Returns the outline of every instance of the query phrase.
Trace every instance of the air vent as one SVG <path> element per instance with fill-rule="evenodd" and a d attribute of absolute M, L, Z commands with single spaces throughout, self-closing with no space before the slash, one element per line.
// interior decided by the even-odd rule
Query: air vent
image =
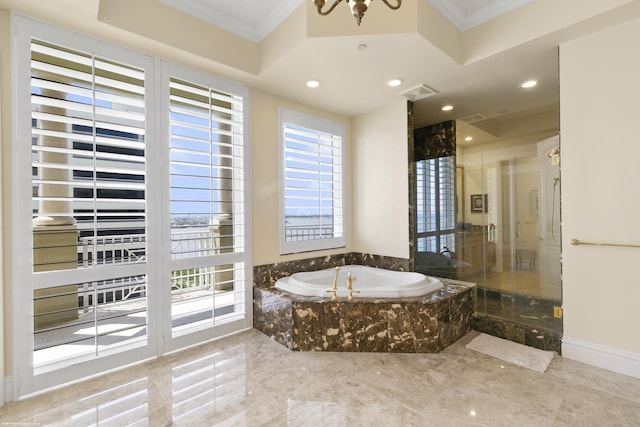
<path fill-rule="evenodd" d="M 399 94 L 411 101 L 416 101 L 430 96 L 438 93 L 439 92 L 431 88 L 424 84 L 416 86 Z"/>
<path fill-rule="evenodd" d="M 471 123 L 487 119 L 487 117 L 479 113 L 475 113 L 471 114 L 457 119 L 467 123 Z"/>

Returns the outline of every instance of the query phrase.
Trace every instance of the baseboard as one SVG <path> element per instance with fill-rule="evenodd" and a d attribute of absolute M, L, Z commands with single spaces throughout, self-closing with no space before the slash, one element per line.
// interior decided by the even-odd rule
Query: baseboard
<path fill-rule="evenodd" d="M 640 354 L 627 352 L 565 337 L 563 337 L 562 348 L 562 357 L 574 360 L 615 372 L 636 378 L 640 378 Z"/>
<path fill-rule="evenodd" d="M 13 385 L 11 376 L 4 377 L 4 383 L 0 387 L 0 407 L 6 403 L 13 401 Z"/>

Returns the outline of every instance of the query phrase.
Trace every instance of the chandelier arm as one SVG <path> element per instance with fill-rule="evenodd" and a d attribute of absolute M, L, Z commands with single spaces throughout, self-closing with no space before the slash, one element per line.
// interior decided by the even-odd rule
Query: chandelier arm
<path fill-rule="evenodd" d="M 324 12 L 322 10 L 325 4 L 325 0 L 317 1 L 319 0 L 314 0 L 314 4 L 315 4 L 317 8 L 317 12 L 321 15 L 325 16 L 331 13 L 335 8 L 338 4 L 342 2 L 342 0 L 335 0 L 333 4 L 331 5 L 329 9 Z M 385 1 L 386 4 L 386 0 L 382 0 Z"/>
<path fill-rule="evenodd" d="M 397 5 L 395 5 L 395 6 L 391 4 L 386 0 L 382 0 L 390 9 L 395 10 L 399 9 L 401 5 L 402 1 L 403 0 L 397 0 Z"/>

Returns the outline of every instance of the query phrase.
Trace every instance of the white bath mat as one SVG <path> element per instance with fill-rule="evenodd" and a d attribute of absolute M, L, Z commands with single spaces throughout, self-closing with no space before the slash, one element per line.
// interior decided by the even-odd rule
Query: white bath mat
<path fill-rule="evenodd" d="M 504 361 L 542 373 L 546 370 L 554 355 L 554 352 L 541 350 L 537 349 L 485 334 L 481 334 L 466 345 L 466 348 L 482 353 L 486 354 Z"/>

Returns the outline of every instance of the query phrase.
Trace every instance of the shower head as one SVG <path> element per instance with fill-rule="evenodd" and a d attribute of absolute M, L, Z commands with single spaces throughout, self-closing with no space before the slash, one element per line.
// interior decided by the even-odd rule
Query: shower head
<path fill-rule="evenodd" d="M 558 155 L 560 154 L 560 150 L 559 147 L 555 147 L 549 152 L 548 157 L 551 158 L 556 155 Z"/>

